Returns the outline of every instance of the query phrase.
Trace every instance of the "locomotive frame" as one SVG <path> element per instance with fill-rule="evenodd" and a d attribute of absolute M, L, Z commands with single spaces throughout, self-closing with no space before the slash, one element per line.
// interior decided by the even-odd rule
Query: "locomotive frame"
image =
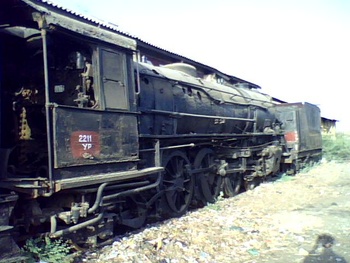
<path fill-rule="evenodd" d="M 137 41 L 104 25 L 78 18 L 73 14 L 40 0 L 7 0 L 1 3 L 0 52 L 0 126 L 0 210 L 3 216 L 0 222 L 0 244 L 13 244 L 12 248 L 1 252 L 5 258 L 16 252 L 13 236 L 18 242 L 33 234 L 47 234 L 53 237 L 65 236 L 79 243 L 94 244 L 112 237 L 117 227 L 123 225 L 135 228 L 142 226 L 146 221 L 166 216 L 181 216 L 192 206 L 215 202 L 221 191 L 229 198 L 238 194 L 242 186 L 250 190 L 267 177 L 275 175 L 282 171 L 297 171 L 307 159 L 318 160 L 321 156 L 320 111 L 315 105 L 301 103 L 275 106 L 270 96 L 246 87 L 243 83 L 235 85 L 224 85 L 198 78 L 195 67 L 182 63 L 157 67 L 137 61 Z M 313 142 L 305 145 L 306 133 Z"/>

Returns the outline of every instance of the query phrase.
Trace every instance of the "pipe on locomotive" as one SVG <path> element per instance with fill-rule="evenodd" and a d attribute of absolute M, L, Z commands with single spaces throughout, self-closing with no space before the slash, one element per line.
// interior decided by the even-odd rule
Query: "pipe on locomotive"
<path fill-rule="evenodd" d="M 144 191 L 157 187 L 160 183 L 161 181 L 162 175 L 161 171 L 160 173 L 159 171 L 157 180 L 153 183 L 149 185 L 125 191 L 117 193 L 111 195 L 107 195 L 103 197 L 102 198 L 102 202 L 105 201 L 125 196 L 130 195 Z"/>
<path fill-rule="evenodd" d="M 103 202 L 104 201 L 113 199 L 127 195 L 133 194 L 151 189 L 158 186 L 160 183 L 162 178 L 161 173 L 158 173 L 157 180 L 152 184 L 134 189 L 124 191 L 111 195 L 103 196 L 103 191 L 108 184 L 109 183 L 104 183 L 99 186 L 95 202 L 93 206 L 88 210 L 89 215 L 90 214 L 96 211 L 98 207 L 102 206 Z M 50 237 L 55 238 L 68 234 L 86 227 L 98 223 L 103 217 L 105 212 L 101 212 L 98 216 L 94 218 L 73 226 L 67 228 L 62 230 L 57 231 L 57 222 L 56 215 L 51 216 L 50 219 L 51 226 L 50 231 Z"/>
<path fill-rule="evenodd" d="M 94 218 L 81 223 L 62 230 L 56 231 L 57 225 L 57 223 L 56 216 L 51 216 L 50 220 L 51 222 L 51 230 L 50 237 L 53 238 L 57 238 L 68 234 L 86 227 L 97 223 L 103 219 L 104 215 L 103 211 L 102 213 L 98 214 L 98 216 Z"/>
<path fill-rule="evenodd" d="M 47 48 L 47 37 L 46 39 L 47 31 L 46 29 L 47 25 L 44 15 L 38 12 L 34 12 L 32 15 L 34 21 L 38 22 L 38 26 L 41 31 L 43 50 L 44 75 L 45 100 L 45 106 L 47 137 L 48 161 L 48 167 L 49 187 L 49 191 L 43 194 L 43 196 L 48 197 L 52 195 L 54 191 L 53 178 L 52 149 L 51 131 L 50 118 L 51 120 L 50 109 L 51 105 L 49 95 L 49 76 L 48 71 Z"/>
<path fill-rule="evenodd" d="M 103 191 L 104 189 L 108 184 L 109 183 L 105 183 L 101 184 L 98 188 L 98 189 L 95 202 L 93 206 L 92 207 L 88 209 L 88 213 L 90 214 L 94 212 L 100 205 L 102 198 Z"/>
<path fill-rule="evenodd" d="M 124 191 L 111 195 L 103 196 L 103 192 L 108 183 L 104 183 L 99 186 L 97 192 L 96 198 L 93 206 L 89 209 L 88 208 L 88 213 L 90 214 L 96 211 L 98 207 L 102 206 L 103 201 L 112 199 L 126 195 L 133 194 L 143 191 L 151 189 L 158 186 L 160 184 L 161 178 L 161 173 L 158 173 L 158 177 L 156 181 L 150 185 L 144 186 L 134 189 Z"/>

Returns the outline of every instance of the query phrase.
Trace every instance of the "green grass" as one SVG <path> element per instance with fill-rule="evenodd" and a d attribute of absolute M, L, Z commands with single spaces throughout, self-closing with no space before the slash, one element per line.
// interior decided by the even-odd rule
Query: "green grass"
<path fill-rule="evenodd" d="M 341 162 L 343 161 L 350 160 L 350 134 L 342 133 L 338 133 L 335 135 L 323 135 L 323 158 L 324 158 L 328 161 L 337 161 Z"/>
<path fill-rule="evenodd" d="M 48 237 L 40 237 L 35 239 L 28 239 L 22 250 L 28 258 L 27 262 L 30 263 L 40 262 L 57 263 L 67 263 L 71 262 L 70 257 L 67 256 L 70 254 L 71 247 L 68 242 L 61 239 L 57 239 L 55 240 Z"/>

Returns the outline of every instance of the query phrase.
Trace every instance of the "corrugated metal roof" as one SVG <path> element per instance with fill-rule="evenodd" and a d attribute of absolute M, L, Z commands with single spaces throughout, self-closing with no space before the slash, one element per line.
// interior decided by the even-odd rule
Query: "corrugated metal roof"
<path fill-rule="evenodd" d="M 63 7 L 51 1 L 47 0 L 20 0 L 22 1 L 36 10 L 44 14 L 45 14 L 45 19 L 47 23 L 59 26 L 86 36 L 110 43 L 118 45 L 127 49 L 136 50 L 137 46 L 137 43 L 135 39 L 120 32 L 113 26 L 98 20 L 79 13 Z"/>
<path fill-rule="evenodd" d="M 35 3 L 35 2 L 39 3 L 43 3 L 60 10 L 69 13 L 69 14 L 94 24 L 98 26 L 103 27 L 116 32 L 117 33 L 121 34 L 134 39 L 145 44 L 168 53 L 171 54 L 175 55 L 181 58 L 186 58 L 180 55 L 169 51 L 154 45 L 148 42 L 143 40 L 138 37 L 120 29 L 119 26 L 113 23 L 92 16 L 92 15 L 88 14 L 84 14 L 68 8 L 64 6 L 59 4 L 59 3 L 48 0 L 27 0 Z M 197 62 L 195 62 L 199 64 L 201 63 Z M 21 0 L 24 1 L 26 0 Z"/>
<path fill-rule="evenodd" d="M 118 26 L 114 24 L 97 18 L 90 15 L 84 14 L 68 8 L 57 3 L 49 0 L 35 0 L 36 2 L 40 2 L 45 3 L 51 6 L 71 14 L 75 16 L 91 22 L 97 24 L 97 25 L 105 27 L 114 31 L 119 31 Z M 119 32 L 121 33 L 126 34 L 123 32 Z"/>

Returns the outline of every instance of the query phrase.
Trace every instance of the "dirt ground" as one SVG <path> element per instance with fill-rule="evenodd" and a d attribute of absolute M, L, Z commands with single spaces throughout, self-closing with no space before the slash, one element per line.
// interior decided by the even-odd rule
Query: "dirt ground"
<path fill-rule="evenodd" d="M 180 218 L 176 218 L 152 225 L 126 236 L 117 237 L 113 245 L 107 246 L 102 249 L 87 253 L 82 262 L 157 262 L 161 263 L 200 262 L 265 262 L 272 263 L 301 262 L 305 263 L 320 262 L 325 263 L 329 262 L 350 263 L 350 162 L 344 163 L 324 162 L 308 171 L 292 177 L 283 177 L 278 180 L 261 184 L 258 188 L 229 199 L 220 199 L 216 204 L 210 204 L 204 208 L 191 212 Z"/>

